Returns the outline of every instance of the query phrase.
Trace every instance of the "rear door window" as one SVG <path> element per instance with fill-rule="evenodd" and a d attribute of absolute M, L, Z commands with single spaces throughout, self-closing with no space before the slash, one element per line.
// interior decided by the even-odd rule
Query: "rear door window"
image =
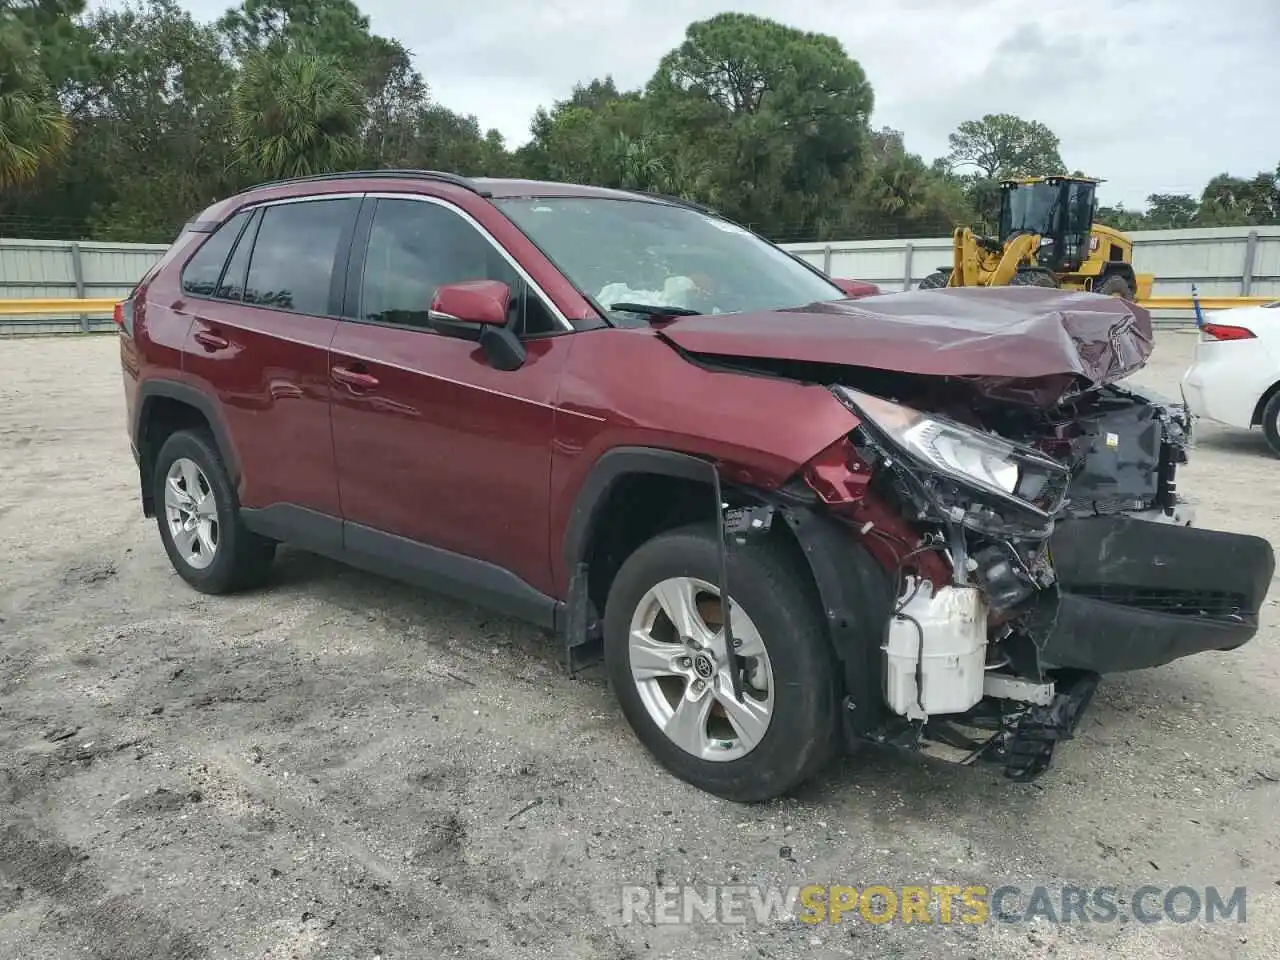
<path fill-rule="evenodd" d="M 186 293 L 198 296 L 214 296 L 229 254 L 251 213 L 244 211 L 231 218 L 208 237 L 187 263 L 182 272 L 182 288 Z"/>
<path fill-rule="evenodd" d="M 244 303 L 318 316 L 329 315 L 335 262 L 341 251 L 344 263 L 348 240 L 360 202 L 357 198 L 338 198 L 286 203 L 265 207 L 253 246 L 243 298 Z"/>

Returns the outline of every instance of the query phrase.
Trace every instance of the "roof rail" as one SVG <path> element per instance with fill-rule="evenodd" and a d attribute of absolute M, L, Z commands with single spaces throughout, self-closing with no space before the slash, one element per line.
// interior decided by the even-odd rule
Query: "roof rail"
<path fill-rule="evenodd" d="M 701 203 L 676 196 L 647 191 L 638 191 L 642 195 L 651 197 L 674 205 L 683 207 L 714 216 L 721 216 L 718 212 L 712 208 Z"/>
<path fill-rule="evenodd" d="M 482 188 L 466 177 L 446 172 L 417 169 L 378 169 L 342 171 L 283 179 L 256 184 L 251 189 L 298 183 L 331 181 L 352 178 L 379 178 L 418 179 L 450 184 L 470 191 L 480 196 L 488 198 L 492 196 L 491 192 Z"/>

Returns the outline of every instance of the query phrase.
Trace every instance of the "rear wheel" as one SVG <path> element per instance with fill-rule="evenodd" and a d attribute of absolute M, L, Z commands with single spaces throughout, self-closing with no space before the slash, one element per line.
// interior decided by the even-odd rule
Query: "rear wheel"
<path fill-rule="evenodd" d="M 623 712 L 639 739 L 670 772 L 696 787 L 733 801 L 752 802 L 775 798 L 811 776 L 830 757 L 837 742 L 837 675 L 820 608 L 793 560 L 775 541 L 736 546 L 728 555 L 734 649 L 726 649 L 715 527 L 699 524 L 662 534 L 638 548 L 623 564 L 611 588 L 605 609 L 604 634 L 608 672 Z M 734 671 L 740 679 L 741 696 L 734 696 Z"/>
<path fill-rule="evenodd" d="M 197 591 L 212 594 L 226 593 L 258 585 L 266 579 L 275 551 L 275 543 L 248 530 L 241 521 L 235 492 L 211 434 L 200 429 L 176 431 L 164 443 L 156 459 L 153 483 L 156 518 L 162 540 L 175 571 Z"/>
<path fill-rule="evenodd" d="M 1057 288 L 1058 284 L 1051 273 L 1045 269 L 1019 269 L 1010 280 L 1010 285 L 1019 286 L 1031 286 L 1051 288 Z"/>
<path fill-rule="evenodd" d="M 1262 426 L 1268 444 L 1275 455 L 1280 457 L 1280 390 L 1270 398 L 1264 408 L 1262 416 Z"/>
<path fill-rule="evenodd" d="M 939 270 L 926 276 L 919 284 L 919 289 L 938 289 L 947 287 L 949 282 L 950 271 Z"/>
<path fill-rule="evenodd" d="M 1099 283 L 1094 285 L 1093 292 L 1103 295 L 1120 297 L 1131 301 L 1136 298 L 1136 291 L 1130 284 L 1127 278 L 1120 274 L 1114 273 L 1109 275 Z"/>

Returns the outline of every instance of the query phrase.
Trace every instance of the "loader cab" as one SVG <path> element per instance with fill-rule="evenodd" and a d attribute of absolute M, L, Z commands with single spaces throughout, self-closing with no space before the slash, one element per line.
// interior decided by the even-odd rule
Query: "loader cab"
<path fill-rule="evenodd" d="M 1096 207 L 1096 188 L 1100 181 L 1090 177 L 1052 177 L 1011 179 L 1001 182 L 999 238 L 1002 245 L 1018 234 L 1031 233 L 1041 237 L 1041 246 L 1036 255 L 1037 264 L 1053 273 L 1076 272 L 1089 254 L 1090 235 Z"/>

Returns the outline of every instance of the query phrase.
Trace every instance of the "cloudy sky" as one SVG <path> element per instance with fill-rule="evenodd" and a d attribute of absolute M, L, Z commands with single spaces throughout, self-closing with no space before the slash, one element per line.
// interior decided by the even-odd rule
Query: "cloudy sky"
<path fill-rule="evenodd" d="M 884 0 L 883 5 L 845 0 L 500 0 L 361 0 L 376 33 L 397 38 L 411 50 L 437 101 L 501 131 L 512 146 L 525 142 L 533 109 L 566 96 L 576 82 L 611 73 L 622 87 L 641 86 L 662 54 L 680 43 L 686 24 L 728 9 L 757 13 L 799 28 L 834 35 L 863 66 L 876 92 L 873 124 L 904 130 L 908 148 L 930 159 L 947 151 L 947 136 L 962 120 L 1004 111 L 1043 121 L 1060 136 L 1065 163 L 1106 180 L 1100 200 L 1139 208 L 1149 193 L 1199 193 L 1205 182 L 1220 171 L 1247 176 L 1280 163 L 1280 0 L 930 0 Z M 227 0 L 182 0 L 200 19 L 212 19 L 229 5 Z"/>

